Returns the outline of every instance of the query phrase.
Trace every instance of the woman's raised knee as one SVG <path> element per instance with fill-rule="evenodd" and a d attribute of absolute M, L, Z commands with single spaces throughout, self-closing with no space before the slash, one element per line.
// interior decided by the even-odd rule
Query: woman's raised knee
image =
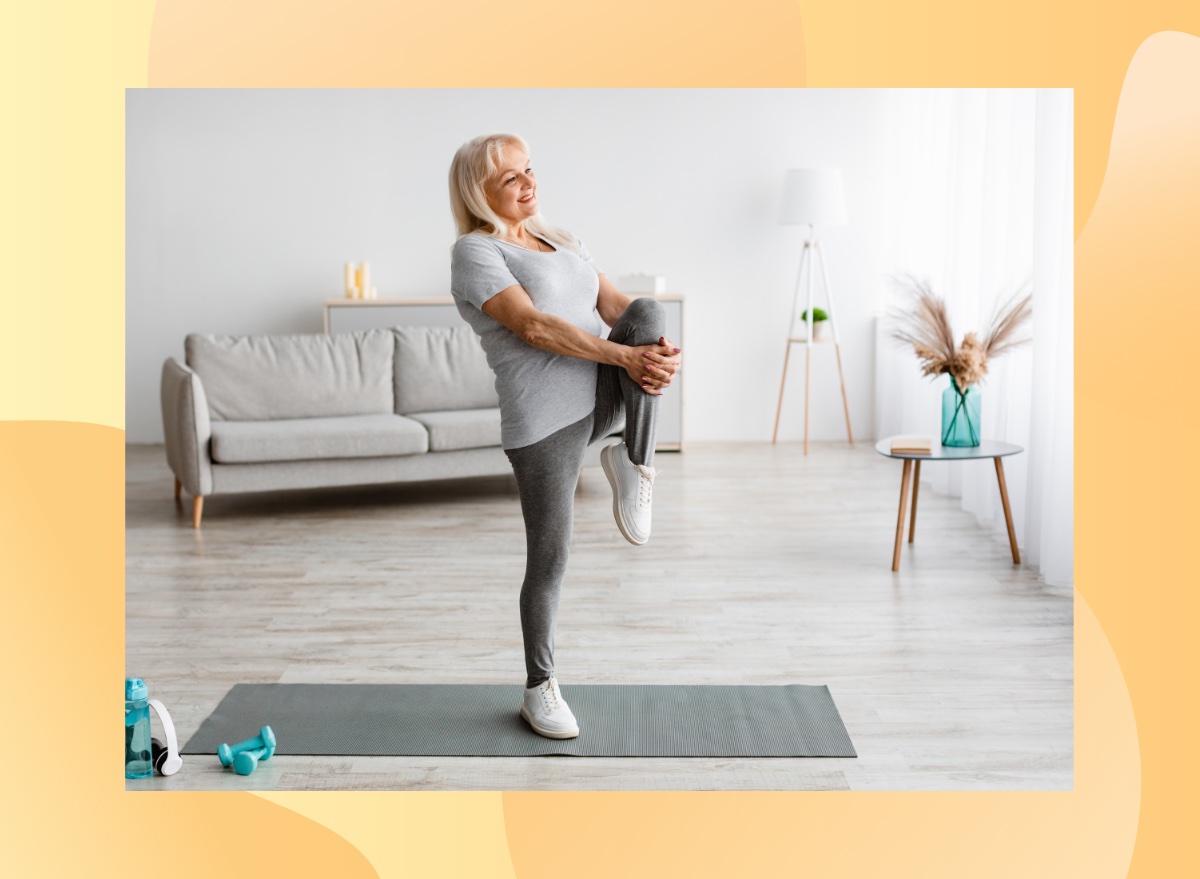
<path fill-rule="evenodd" d="M 655 298 L 647 297 L 633 299 L 627 309 L 635 319 L 657 318 L 665 318 L 665 310 L 661 302 Z"/>
<path fill-rule="evenodd" d="M 654 342 L 666 332 L 666 314 L 662 303 L 656 299 L 647 297 L 633 299 L 622 315 L 621 320 L 627 322 L 634 328 L 636 336 L 648 338 L 653 337 Z"/>

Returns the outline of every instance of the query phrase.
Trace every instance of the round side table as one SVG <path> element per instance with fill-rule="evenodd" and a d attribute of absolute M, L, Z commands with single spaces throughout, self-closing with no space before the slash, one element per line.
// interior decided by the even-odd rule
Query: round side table
<path fill-rule="evenodd" d="M 898 571 L 900 558 L 910 478 L 913 486 L 912 499 L 912 509 L 908 542 L 914 541 L 920 468 L 923 461 L 959 461 L 992 458 L 994 462 L 1006 521 L 1012 555 L 1014 564 L 1021 564 L 1007 492 L 1001 458 L 1022 452 L 1023 448 L 1015 444 L 984 440 L 976 447 L 955 447 L 934 445 L 930 453 L 891 452 L 892 436 L 877 442 L 875 448 L 879 454 L 904 461 L 892 567 L 892 571 Z"/>

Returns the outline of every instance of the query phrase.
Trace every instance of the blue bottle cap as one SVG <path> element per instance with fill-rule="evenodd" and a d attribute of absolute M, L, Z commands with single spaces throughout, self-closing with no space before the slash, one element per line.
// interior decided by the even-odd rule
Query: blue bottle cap
<path fill-rule="evenodd" d="M 148 690 L 143 680 L 139 678 L 125 678 L 125 699 L 128 701 L 138 701 L 148 699 Z"/>

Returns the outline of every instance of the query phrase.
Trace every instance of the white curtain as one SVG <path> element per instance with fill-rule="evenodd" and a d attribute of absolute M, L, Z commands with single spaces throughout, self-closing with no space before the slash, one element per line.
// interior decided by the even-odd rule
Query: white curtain
<path fill-rule="evenodd" d="M 972 329 L 982 334 L 996 307 L 1029 279 L 1033 293 L 1032 343 L 993 360 L 982 386 L 982 436 L 1022 445 L 1026 453 L 1004 458 L 1006 482 L 1023 562 L 1037 569 L 1050 584 L 1068 585 L 1073 581 L 1073 98 L 1066 89 L 966 89 L 962 90 L 896 90 L 889 93 L 888 209 L 892 218 L 888 262 L 891 271 L 926 278 L 947 303 L 956 339 Z M 914 352 L 892 341 L 883 311 L 877 319 L 875 423 L 879 437 L 903 433 L 940 436 L 940 399 L 949 377 L 922 378 Z M 998 540 L 1008 540 L 994 466 L 989 462 L 965 462 L 923 467 L 921 477 L 933 491 L 956 496 Z M 903 301 L 888 284 L 884 307 Z"/>

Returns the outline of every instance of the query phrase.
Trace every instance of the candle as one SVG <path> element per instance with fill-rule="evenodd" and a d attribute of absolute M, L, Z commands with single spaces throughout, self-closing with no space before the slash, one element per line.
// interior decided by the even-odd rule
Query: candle
<path fill-rule="evenodd" d="M 344 262 L 344 295 L 348 298 L 353 298 L 354 292 L 354 264 L 350 262 Z"/>
<path fill-rule="evenodd" d="M 370 298 L 371 285 L 370 280 L 370 268 L 368 262 L 363 262 L 361 270 L 360 295 L 361 298 Z"/>
<path fill-rule="evenodd" d="M 362 298 L 363 282 L 363 265 L 359 264 L 355 269 L 354 286 L 354 294 L 353 298 Z"/>

